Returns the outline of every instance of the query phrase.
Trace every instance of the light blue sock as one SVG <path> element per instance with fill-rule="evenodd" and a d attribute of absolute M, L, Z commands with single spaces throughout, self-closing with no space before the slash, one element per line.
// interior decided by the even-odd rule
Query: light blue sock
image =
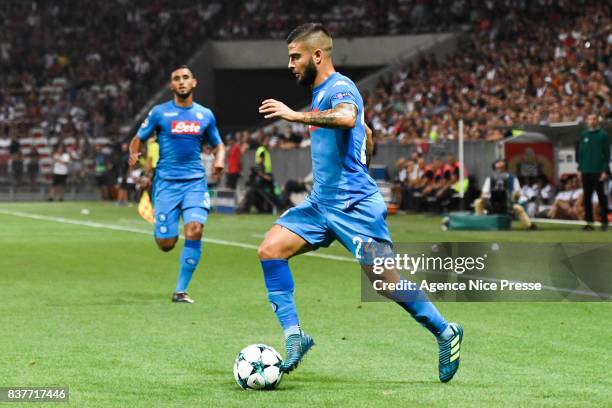
<path fill-rule="evenodd" d="M 180 257 L 180 272 L 175 292 L 185 292 L 201 257 L 201 248 L 202 244 L 201 240 L 185 240 L 185 244 Z"/>
<path fill-rule="evenodd" d="M 268 298 L 286 336 L 300 333 L 299 322 L 293 296 L 294 288 L 294 284 L 291 272 L 288 264 L 288 260 L 284 259 L 261 260 L 265 283 L 268 293 Z"/>

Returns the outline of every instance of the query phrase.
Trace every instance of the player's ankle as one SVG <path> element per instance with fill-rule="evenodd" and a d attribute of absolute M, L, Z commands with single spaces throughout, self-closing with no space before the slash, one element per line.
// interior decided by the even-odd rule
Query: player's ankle
<path fill-rule="evenodd" d="M 447 341 L 453 337 L 454 333 L 450 323 L 449 323 L 445 329 L 438 335 L 437 340 L 437 341 L 441 343 Z"/>
<path fill-rule="evenodd" d="M 296 334 L 301 335 L 302 333 L 301 329 L 299 325 L 293 325 L 295 326 L 291 326 L 284 330 L 285 338 L 287 338 L 292 335 Z"/>

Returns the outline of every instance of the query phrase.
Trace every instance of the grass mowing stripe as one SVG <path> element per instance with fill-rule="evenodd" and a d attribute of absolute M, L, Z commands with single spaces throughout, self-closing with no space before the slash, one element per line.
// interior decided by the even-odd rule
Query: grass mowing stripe
<path fill-rule="evenodd" d="M 82 221 L 59 217 L 53 217 L 17 211 L 11 211 L 0 209 L 0 214 L 11 215 L 38 220 L 83 226 L 144 234 L 150 235 L 152 231 L 110 224 L 86 221 Z M 570 293 L 579 295 L 610 298 L 612 295 L 608 293 L 601 293 L 576 289 L 561 288 L 547 285 L 542 285 L 543 289 L 557 292 Z M 258 249 L 257 245 L 206 237 L 206 242 L 221 245 L 237 247 L 248 249 Z M 307 256 L 345 262 L 356 262 L 351 258 L 333 255 L 313 253 L 306 253 Z M 481 279 L 493 282 L 501 283 L 502 279 L 492 278 L 485 278 L 466 274 L 465 277 Z M 435 275 L 445 275 L 445 273 L 439 273 L 435 271 L 428 272 Z M 520 281 L 511 281 L 514 283 L 525 283 Z M 181 233 L 180 238 L 185 239 Z"/>
<path fill-rule="evenodd" d="M 128 232 L 150 235 L 152 231 L 111 224 L 87 221 L 82 221 L 60 217 L 54 217 L 18 211 L 11 211 L 0 209 L 0 214 L 15 216 L 37 220 L 84 226 L 95 228 L 107 229 Z M 221 245 L 237 247 L 245 249 L 258 249 L 257 245 L 206 237 L 205 242 Z M 351 258 L 326 254 L 306 253 L 307 256 L 351 263 L 356 262 Z M 179 236 L 184 240 L 184 234 Z"/>

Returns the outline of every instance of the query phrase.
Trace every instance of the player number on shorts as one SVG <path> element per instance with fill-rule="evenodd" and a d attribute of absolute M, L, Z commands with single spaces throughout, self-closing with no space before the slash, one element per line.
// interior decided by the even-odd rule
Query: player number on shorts
<path fill-rule="evenodd" d="M 363 243 L 363 241 L 359 236 L 355 236 L 352 241 L 355 246 L 355 256 L 357 259 L 361 259 L 361 247 Z"/>
<path fill-rule="evenodd" d="M 372 246 L 372 243 L 374 243 L 374 240 L 370 237 L 367 241 L 365 246 L 364 248 L 363 246 L 364 242 L 362 238 L 358 236 L 354 236 L 352 240 L 352 241 L 355 246 L 355 255 L 356 259 L 362 259 L 362 254 L 364 251 L 368 251 L 375 250 L 377 246 Z M 362 252 L 362 247 L 363 247 L 363 251 Z"/>

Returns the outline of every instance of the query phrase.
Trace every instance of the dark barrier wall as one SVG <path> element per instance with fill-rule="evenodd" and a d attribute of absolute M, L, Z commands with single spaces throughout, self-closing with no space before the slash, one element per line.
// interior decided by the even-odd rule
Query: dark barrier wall
<path fill-rule="evenodd" d="M 310 92 L 309 88 L 297 85 L 294 77 L 287 68 L 282 69 L 243 70 L 215 70 L 214 75 L 215 81 L 214 88 L 215 102 L 213 107 L 220 131 L 224 134 L 230 131 L 250 129 L 258 125 L 263 125 L 267 123 L 257 111 L 262 100 L 271 98 L 283 101 L 290 107 L 297 110 L 310 103 Z M 336 70 L 352 78 L 355 82 L 380 68 L 376 67 L 345 68 L 340 67 Z"/>
<path fill-rule="evenodd" d="M 276 182 L 282 187 L 287 180 L 295 180 L 305 177 L 311 170 L 310 148 L 287 150 L 271 150 L 273 172 Z M 470 175 L 475 177 L 479 186 L 491 172 L 491 164 L 495 157 L 495 143 L 482 141 L 465 143 L 464 148 L 465 161 L 467 169 Z M 385 144 L 378 146 L 376 154 L 372 159 L 372 164 L 380 164 L 388 166 L 391 178 L 395 177 L 394 162 L 401 157 L 407 158 L 416 149 L 414 145 Z M 427 157 L 428 162 L 437 157 L 445 159 L 446 153 L 454 153 L 457 157 L 457 142 L 447 142 L 445 143 L 438 143 L 430 147 Z M 255 150 L 246 151 L 243 161 L 243 181 L 248 178 L 250 168 L 254 163 Z"/>
<path fill-rule="evenodd" d="M 474 176 L 479 186 L 491 172 L 491 165 L 494 159 L 500 155 L 503 150 L 496 142 L 477 141 L 475 142 L 465 142 L 464 147 L 465 164 L 470 176 Z M 311 169 L 310 149 L 298 149 L 290 151 L 272 150 L 273 166 L 273 172 L 278 183 L 282 186 L 286 180 L 304 177 Z M 555 148 L 573 148 L 581 132 L 584 128 L 583 124 L 555 126 L 534 126 L 528 125 L 520 127 L 525 130 L 539 132 L 547 136 Z M 376 155 L 372 159 L 372 164 L 382 164 L 388 166 L 392 178 L 395 174 L 394 165 L 396 160 L 401 157 L 409 157 L 415 149 L 415 145 L 384 144 L 377 147 Z M 437 157 L 444 159 L 447 153 L 451 153 L 458 157 L 458 141 L 450 141 L 430 145 L 426 160 L 430 161 Z M 249 176 L 247 172 L 253 161 L 254 151 L 248 151 L 245 156 L 244 161 L 245 176 Z M 612 123 L 605 122 L 601 126 L 612 136 Z"/>

